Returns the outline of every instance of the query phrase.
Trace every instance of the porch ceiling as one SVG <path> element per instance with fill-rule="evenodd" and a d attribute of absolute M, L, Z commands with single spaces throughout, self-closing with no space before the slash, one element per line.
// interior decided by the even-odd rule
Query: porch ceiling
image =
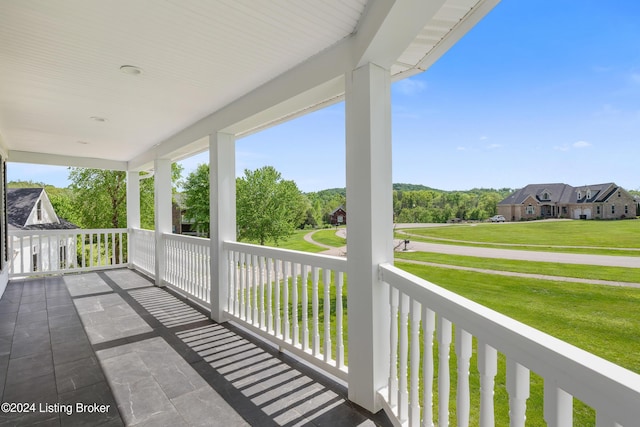
<path fill-rule="evenodd" d="M 383 49 L 394 58 L 389 66 L 396 79 L 426 69 L 496 4 L 498 0 L 441 0 L 432 2 L 422 21 L 411 18 L 420 25 L 399 50 L 386 47 L 388 41 L 404 31 L 401 24 L 410 14 L 413 2 L 399 0 L 394 3 L 362 0 L 335 1 L 175 0 L 109 0 L 8 0 L 0 2 L 0 140 L 9 152 L 9 160 L 57 164 L 94 165 L 97 158 L 107 164 L 141 168 L 154 156 L 184 157 L 203 148 L 202 143 L 193 143 L 207 134 L 213 124 L 193 128 L 214 115 L 226 113 L 224 127 L 235 134 L 247 134 L 339 99 L 345 88 L 340 76 L 372 51 Z M 258 110 L 229 114 L 242 98 L 255 105 L 249 95 L 259 87 L 265 94 Z M 279 97 L 273 95 L 284 76 L 295 89 Z M 305 64 L 328 69 L 315 78 L 306 78 Z M 135 65 L 143 70 L 138 76 L 121 72 L 122 65 Z"/>

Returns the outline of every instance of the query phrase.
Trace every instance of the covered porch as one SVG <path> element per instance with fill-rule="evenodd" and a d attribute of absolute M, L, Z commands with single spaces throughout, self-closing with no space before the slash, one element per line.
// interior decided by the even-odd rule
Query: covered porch
<path fill-rule="evenodd" d="M 8 425 L 172 425 L 176 426 L 215 425 L 235 426 L 250 425 L 271 426 L 284 425 L 367 426 L 391 424 L 384 414 L 374 415 L 347 400 L 347 388 L 232 325 L 213 322 L 201 307 L 191 304 L 176 293 L 156 287 L 148 277 L 127 268 L 104 271 L 16 280 L 11 282 L 0 301 L 0 315 L 2 319 L 1 376 L 3 402 L 28 403 L 26 407 L 1 413 L 0 423 Z"/>
<path fill-rule="evenodd" d="M 640 376 L 404 272 L 393 266 L 391 83 L 427 69 L 495 6 L 495 0 L 300 2 L 185 2 L 163 2 L 8 2 L 0 4 L 0 27 L 10 29 L 1 41 L 12 48 L 1 68 L 10 89 L 2 92 L 0 149 L 4 168 L 6 161 L 121 170 L 127 173 L 127 227 L 120 229 L 8 232 L 5 219 L 0 220 L 2 236 L 0 287 L 8 310 L 1 326 L 11 338 L 4 397 L 77 403 L 75 378 L 57 374 L 58 322 L 68 321 L 87 357 L 67 362 L 84 364 L 102 390 L 91 395 L 92 403 L 116 402 L 118 411 L 104 414 L 104 423 L 150 424 L 155 415 L 183 424 L 260 424 L 263 418 L 274 425 L 332 424 L 338 414 L 352 425 L 390 422 L 395 425 L 493 425 L 497 409 L 510 414 L 511 426 L 524 426 L 532 371 L 544 379 L 544 418 L 550 427 L 572 425 L 574 397 L 595 410 L 598 427 L 633 426 L 640 417 Z M 325 256 L 240 243 L 236 237 L 236 140 L 344 99 L 345 103 L 346 190 L 350 216 L 348 258 Z M 210 239 L 171 235 L 171 163 L 208 149 L 210 176 Z M 35 372 L 54 379 L 46 396 L 36 396 L 32 383 L 19 388 L 23 374 L 17 361 L 16 330 L 28 349 L 51 355 Z M 16 248 L 45 248 L 68 241 L 92 255 L 62 262 L 14 262 Z M 155 225 L 153 230 L 140 229 L 140 173 L 153 170 L 155 185 Z M 499 353 L 505 357 L 508 407 L 496 407 L 494 399 Z M 346 391 L 289 359 L 287 353 L 346 383 Z M 24 326 L 35 313 L 42 319 L 32 336 Z M 257 345 L 235 324 L 271 343 Z M 144 393 L 132 393 L 131 378 L 138 378 Z M 479 387 L 470 387 L 470 369 L 479 375 Z M 470 419 L 474 400 L 478 401 L 478 420 Z M 171 360 L 174 366 L 168 373 L 158 360 Z M 188 381 L 175 381 L 177 371 Z"/>

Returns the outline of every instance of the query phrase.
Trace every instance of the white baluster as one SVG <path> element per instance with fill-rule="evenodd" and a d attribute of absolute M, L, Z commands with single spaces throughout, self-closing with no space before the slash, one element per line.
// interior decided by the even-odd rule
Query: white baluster
<path fill-rule="evenodd" d="M 301 265 L 301 288 L 302 296 L 301 294 L 302 302 L 301 304 L 302 308 L 302 349 L 306 352 L 309 348 L 309 338 L 308 315 L 308 288 L 307 284 L 308 274 L 308 265 Z"/>
<path fill-rule="evenodd" d="M 240 287 L 238 297 L 240 301 L 239 308 L 239 316 L 241 319 L 245 319 L 246 308 L 245 307 L 245 301 L 246 297 L 245 292 L 245 286 L 246 276 L 245 271 L 246 267 L 245 262 L 245 254 L 242 252 L 240 252 L 239 272 L 238 270 L 240 280 L 239 287 Z"/>
<path fill-rule="evenodd" d="M 390 332 L 390 365 L 388 391 L 389 392 L 388 399 L 391 406 L 397 406 L 398 384 L 397 370 L 398 350 L 398 300 L 399 298 L 397 289 L 389 285 L 390 297 L 390 319 L 391 323 Z"/>
<path fill-rule="evenodd" d="M 551 379 L 545 378 L 544 387 L 544 417 L 548 427 L 558 427 L 573 426 L 573 400 L 572 396 L 556 386 L 556 384 Z"/>
<path fill-rule="evenodd" d="M 408 418 L 408 379 L 407 375 L 408 343 L 408 325 L 409 297 L 401 292 L 399 304 L 400 308 L 399 331 L 399 364 L 400 366 L 398 392 L 398 417 L 401 423 L 404 423 Z"/>
<path fill-rule="evenodd" d="M 434 427 L 433 416 L 433 389 L 434 367 L 433 340 L 436 322 L 435 319 L 435 312 L 423 306 L 422 315 L 422 321 L 424 337 L 423 338 L 423 425 L 425 427 Z"/>
<path fill-rule="evenodd" d="M 260 321 L 259 325 L 261 329 L 266 329 L 266 325 L 265 292 L 265 258 L 261 256 L 259 259 L 260 289 Z"/>
<path fill-rule="evenodd" d="M 472 352 L 472 335 L 458 327 L 456 330 L 456 344 L 457 366 L 457 405 L 456 409 L 457 417 L 457 425 L 460 427 L 465 427 L 469 425 L 470 407 L 469 372 L 470 359 Z"/>
<path fill-rule="evenodd" d="M 298 280 L 296 272 L 296 264 L 292 262 L 291 265 L 291 277 L 292 299 L 292 321 L 293 325 L 292 338 L 292 344 L 295 346 L 299 346 L 299 338 L 298 305 Z"/>
<path fill-rule="evenodd" d="M 343 279 L 343 272 L 336 272 L 336 322 L 336 367 L 341 370 L 344 366 L 344 349 L 343 326 L 343 303 L 342 299 Z"/>
<path fill-rule="evenodd" d="M 324 317 L 324 361 L 327 362 L 331 360 L 332 354 L 332 346 L 330 328 L 330 316 L 331 307 L 330 294 L 331 274 L 331 270 L 324 269 L 323 274 L 324 295 L 323 299 Z"/>
<path fill-rule="evenodd" d="M 289 308 L 289 269 L 287 268 L 288 262 L 283 261 L 283 306 L 284 334 L 284 340 L 289 342 L 290 336 L 290 331 Z"/>
<path fill-rule="evenodd" d="M 234 307 L 234 303 L 235 299 L 234 295 L 235 289 L 234 282 L 233 251 L 226 251 L 227 261 L 226 265 L 227 271 L 227 288 L 228 292 L 227 297 L 227 309 L 233 314 L 235 314 Z"/>
<path fill-rule="evenodd" d="M 438 332 L 437 337 L 439 345 L 439 371 L 438 388 L 439 401 L 438 403 L 439 415 L 438 426 L 449 426 L 449 407 L 450 385 L 450 379 L 449 364 L 452 326 L 450 321 L 438 315 Z"/>
<path fill-rule="evenodd" d="M 511 359 L 507 359 L 507 371 L 506 375 L 507 385 L 507 389 L 509 396 L 510 418 L 510 427 L 524 427 L 526 418 L 526 401 L 529 397 L 530 393 L 530 374 L 529 370 Z"/>
<path fill-rule="evenodd" d="M 412 299 L 410 308 L 411 312 L 411 336 L 410 347 L 411 351 L 410 364 L 410 370 L 411 374 L 409 404 L 410 402 L 409 425 L 412 427 L 418 427 L 420 423 L 419 379 L 420 353 L 419 333 L 420 327 L 420 305 L 417 301 Z"/>
<path fill-rule="evenodd" d="M 273 280 L 272 273 L 273 275 L 272 261 L 271 257 L 265 260 L 266 264 L 267 290 L 267 331 L 273 334 Z"/>
<path fill-rule="evenodd" d="M 252 325 L 259 325 L 259 316 L 258 297 L 259 285 L 258 287 L 259 274 L 259 270 L 258 259 L 257 255 L 253 255 L 252 260 L 252 282 L 253 300 Z"/>
<path fill-rule="evenodd" d="M 318 301 L 318 293 L 319 271 L 318 267 L 314 267 L 312 271 L 312 321 L 313 325 L 312 330 L 312 355 L 317 356 L 320 352 L 319 324 Z"/>
<path fill-rule="evenodd" d="M 279 338 L 282 334 L 282 325 L 280 301 L 280 273 L 281 261 L 274 259 L 275 275 L 274 285 L 275 285 L 275 322 L 275 333 Z"/>
<path fill-rule="evenodd" d="M 495 427 L 494 393 L 495 383 L 495 377 L 497 373 L 497 351 L 492 347 L 484 343 L 479 340 L 478 345 L 478 368 L 480 376 L 480 427 Z"/>

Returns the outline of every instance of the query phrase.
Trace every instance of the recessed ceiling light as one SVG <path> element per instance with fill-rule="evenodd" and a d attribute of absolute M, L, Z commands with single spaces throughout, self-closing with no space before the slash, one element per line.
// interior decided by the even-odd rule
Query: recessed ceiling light
<path fill-rule="evenodd" d="M 91 116 L 90 119 L 95 121 L 98 122 L 105 122 L 107 119 L 103 117 L 97 116 Z"/>
<path fill-rule="evenodd" d="M 130 75 L 137 76 L 142 74 L 143 70 L 140 68 L 136 66 L 130 65 L 124 65 L 120 67 L 120 71 L 123 73 Z"/>

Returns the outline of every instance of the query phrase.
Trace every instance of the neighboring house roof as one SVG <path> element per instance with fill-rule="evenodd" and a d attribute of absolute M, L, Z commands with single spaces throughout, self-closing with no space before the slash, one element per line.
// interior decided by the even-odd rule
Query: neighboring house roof
<path fill-rule="evenodd" d="M 338 207 L 331 212 L 330 215 L 332 215 L 336 213 L 341 210 L 342 211 L 346 213 L 346 212 L 343 206 L 342 205 Z"/>
<path fill-rule="evenodd" d="M 39 229 L 43 230 L 50 229 L 74 229 L 79 227 L 55 215 L 58 221 L 54 222 L 35 224 L 27 224 L 28 219 L 35 208 L 38 200 L 42 199 L 49 203 L 45 190 L 42 188 L 7 188 L 7 214 L 9 226 L 13 228 L 28 230 L 33 229 Z"/>
<path fill-rule="evenodd" d="M 522 204 L 528 197 L 532 197 L 542 204 L 565 204 L 596 203 L 603 202 L 609 199 L 620 188 L 614 183 L 607 183 L 581 186 L 577 187 L 562 183 L 554 183 L 550 184 L 530 184 L 516 191 L 497 204 L 504 205 Z"/>

